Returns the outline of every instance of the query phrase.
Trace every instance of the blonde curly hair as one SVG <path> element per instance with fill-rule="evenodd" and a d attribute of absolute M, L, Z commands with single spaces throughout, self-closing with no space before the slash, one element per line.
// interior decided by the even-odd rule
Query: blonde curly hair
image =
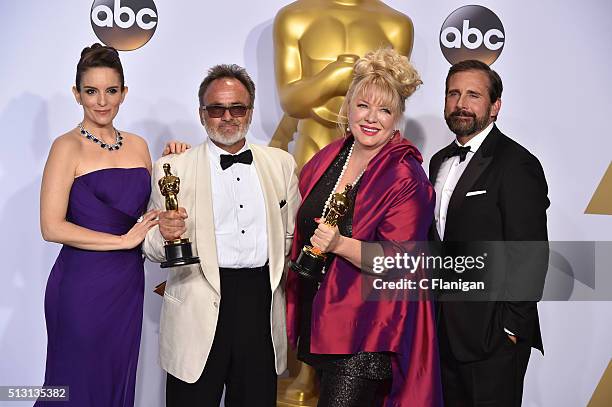
<path fill-rule="evenodd" d="M 406 56 L 401 55 L 392 48 L 385 47 L 369 52 L 354 64 L 354 76 L 340 111 L 340 126 L 342 133 L 346 135 L 346 126 L 348 122 L 348 108 L 353 97 L 376 94 L 380 95 L 380 104 L 392 107 L 395 111 L 403 113 L 405 109 L 405 102 L 408 97 L 413 94 L 422 82 L 418 73 Z"/>

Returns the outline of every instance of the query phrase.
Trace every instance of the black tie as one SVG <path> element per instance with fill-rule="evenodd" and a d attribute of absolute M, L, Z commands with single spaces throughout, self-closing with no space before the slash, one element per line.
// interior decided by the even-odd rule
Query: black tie
<path fill-rule="evenodd" d="M 455 143 L 451 146 L 446 154 L 446 158 L 449 158 L 455 156 L 459 156 L 460 158 L 460 162 L 462 162 L 466 159 L 467 153 L 471 151 L 471 149 L 469 146 L 465 147 L 460 146 Z"/>
<path fill-rule="evenodd" d="M 251 150 L 247 150 L 237 155 L 232 155 L 222 154 L 220 157 L 220 164 L 222 169 L 224 170 L 230 167 L 236 163 L 241 163 L 249 165 L 253 162 L 253 158 Z"/>

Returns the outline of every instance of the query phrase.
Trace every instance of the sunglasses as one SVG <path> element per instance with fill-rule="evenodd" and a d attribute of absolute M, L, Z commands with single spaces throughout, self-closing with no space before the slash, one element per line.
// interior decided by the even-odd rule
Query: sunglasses
<path fill-rule="evenodd" d="M 231 117 L 244 117 L 249 109 L 252 107 L 238 104 L 236 105 L 225 106 L 223 105 L 210 105 L 202 106 L 201 109 L 205 110 L 210 118 L 219 118 L 224 115 L 226 110 L 229 110 Z"/>

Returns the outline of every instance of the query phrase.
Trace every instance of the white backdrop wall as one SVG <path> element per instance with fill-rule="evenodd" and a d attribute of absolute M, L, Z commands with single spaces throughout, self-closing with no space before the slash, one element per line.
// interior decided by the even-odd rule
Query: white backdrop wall
<path fill-rule="evenodd" d="M 0 0 L 0 36 L 2 55 L 0 66 L 0 183 L 0 234 L 2 285 L 0 297 L 0 385 L 39 385 L 43 381 L 46 343 L 43 301 L 46 280 L 60 246 L 42 241 L 38 225 L 39 193 L 42 170 L 52 140 L 76 125 L 83 113 L 70 93 L 80 49 L 97 41 L 89 22 L 90 1 L 70 0 L 41 2 Z M 498 126 L 540 158 L 550 186 L 549 232 L 551 240 L 611 240 L 612 216 L 584 215 L 585 208 L 611 160 L 612 143 L 607 123 L 612 111 L 612 56 L 610 52 L 612 3 L 605 0 L 583 2 L 543 0 L 535 1 L 484 1 L 477 3 L 492 9 L 504 24 L 506 39 L 504 50 L 493 66 L 502 76 L 505 88 Z M 256 81 L 257 93 L 250 142 L 267 144 L 282 114 L 275 89 L 272 56 L 272 21 L 277 11 L 289 2 L 280 0 L 217 2 L 156 0 L 159 22 L 153 39 L 139 51 L 121 53 L 129 93 L 116 120 L 116 126 L 147 138 L 154 158 L 158 157 L 165 140 L 176 138 L 196 144 L 205 137 L 197 116 L 197 88 L 207 69 L 218 62 L 244 65 Z M 612 355 L 612 302 L 543 302 L 540 306 L 546 357 L 533 352 L 526 380 L 524 406 L 585 406 Z M 426 160 L 453 138 L 442 119 L 444 79 L 449 66 L 440 51 L 438 36 L 443 21 L 456 8 L 471 3 L 458 1 L 390 0 L 386 3 L 411 17 L 416 28 L 412 60 L 421 73 L 425 85 L 411 98 L 406 112 L 408 137 L 418 145 Z M 157 364 L 157 337 L 161 299 L 150 292 L 154 285 L 165 278 L 157 265 L 147 264 L 145 311 L 137 390 L 137 406 L 163 406 L 164 376 Z"/>

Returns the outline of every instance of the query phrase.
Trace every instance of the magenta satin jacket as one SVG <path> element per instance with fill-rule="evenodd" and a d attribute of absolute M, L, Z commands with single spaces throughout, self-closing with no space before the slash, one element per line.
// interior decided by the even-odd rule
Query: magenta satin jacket
<path fill-rule="evenodd" d="M 353 354 L 361 351 L 374 352 L 392 352 L 393 378 L 392 389 L 385 402 L 385 406 L 426 407 L 442 405 L 439 365 L 433 304 L 429 301 L 408 301 L 397 297 L 387 300 L 364 301 L 363 291 L 372 279 L 363 275 L 359 269 L 340 256 L 335 256 L 313 301 L 311 340 L 311 352 L 325 354 Z M 435 192 L 421 166 L 422 158 L 416 147 L 397 133 L 370 162 L 362 178 L 356 198 L 352 224 L 353 238 L 363 241 L 384 241 L 389 242 L 426 241 L 435 206 Z M 353 140 L 350 136 L 331 143 L 315 155 L 304 167 L 300 175 L 299 188 L 303 201 L 340 151 L 344 143 Z M 287 326 L 289 342 L 296 347 L 299 329 L 299 277 L 289 270 L 287 280 Z M 309 244 L 309 236 L 303 236 L 296 226 L 290 259 L 296 260 L 304 244 Z"/>

